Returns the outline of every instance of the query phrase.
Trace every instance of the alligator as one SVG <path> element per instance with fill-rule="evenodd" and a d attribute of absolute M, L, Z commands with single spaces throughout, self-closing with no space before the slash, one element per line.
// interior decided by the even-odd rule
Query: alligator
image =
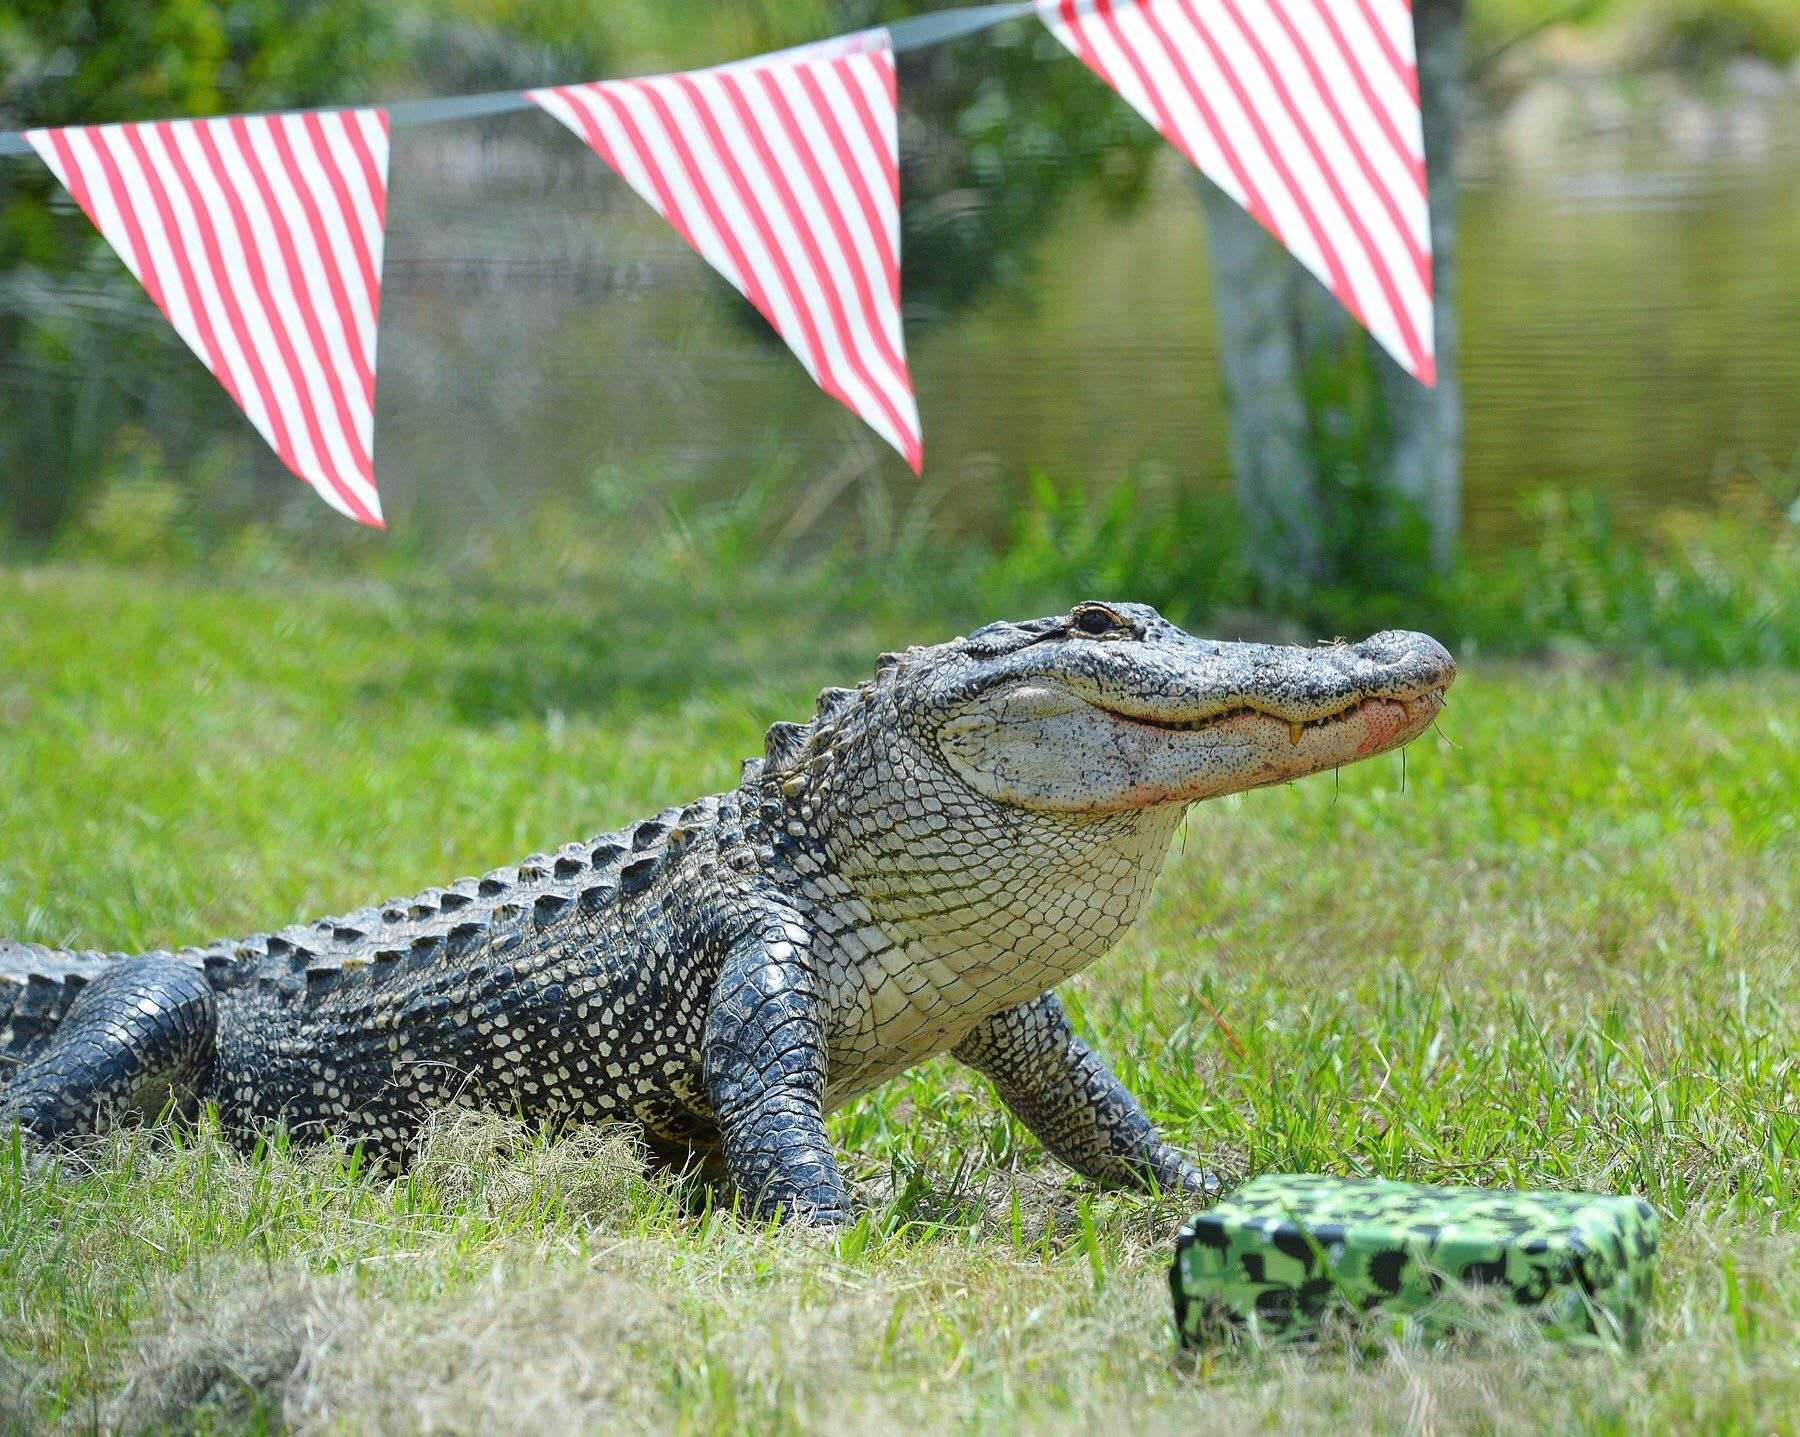
<path fill-rule="evenodd" d="M 946 643 L 880 656 L 872 681 L 823 691 L 810 722 L 773 724 L 737 788 L 511 867 L 335 918 L 182 951 L 129 956 L 0 945 L 0 1132 L 13 1126 L 34 1156 L 115 1124 L 212 1108 L 235 1142 L 282 1127 L 295 1139 L 338 1138 L 382 1162 L 403 1165 L 426 1118 L 449 1105 L 479 1106 L 542 1124 L 633 1123 L 656 1158 L 720 1171 L 752 1212 L 824 1225 L 848 1221 L 851 1203 L 824 1121 L 829 1112 L 911 1066 L 946 1051 L 988 1078 L 1004 1103 L 1067 1167 L 1103 1184 L 1216 1196 L 1218 1178 L 1159 1137 L 1142 1108 L 1072 1028 L 1054 988 L 1111 949 L 1138 916 L 1190 803 L 1293 779 L 1394 749 L 1419 735 L 1439 711 L 1456 668 L 1436 640 L 1406 631 L 1314 648 L 1204 641 L 1138 604 L 1084 602 L 1064 616 L 992 624 Z"/>

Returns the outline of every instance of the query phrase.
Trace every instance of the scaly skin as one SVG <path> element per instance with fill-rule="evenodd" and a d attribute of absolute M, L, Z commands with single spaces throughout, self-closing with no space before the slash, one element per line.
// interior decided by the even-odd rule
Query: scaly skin
<path fill-rule="evenodd" d="M 28 1143 L 46 1146 L 132 1116 L 215 1103 L 228 1130 L 246 1139 L 277 1123 L 301 1138 L 331 1132 L 398 1161 L 432 1110 L 461 1102 L 548 1122 L 630 1121 L 670 1161 L 716 1156 L 752 1208 L 825 1223 L 846 1220 L 850 1203 L 823 1123 L 827 1112 L 916 1063 L 947 1050 L 991 1079 L 1002 1099 L 1060 1160 L 1097 1182 L 1211 1193 L 1215 1181 L 1158 1138 L 1137 1103 L 1072 1031 L 1051 989 L 1110 949 L 1138 915 L 1189 803 L 1316 772 L 1398 747 L 1425 729 L 1455 674 L 1449 655 L 1427 636 L 1392 632 L 1357 645 L 1308 649 L 1210 643 L 1185 634 L 1142 605 L 1085 603 L 1066 616 L 987 627 L 961 640 L 883 657 L 872 682 L 824 692 L 811 723 L 775 725 L 738 789 L 508 869 L 339 918 L 182 953 L 124 957 L 0 945 L 1 1122 L 18 1122 Z"/>

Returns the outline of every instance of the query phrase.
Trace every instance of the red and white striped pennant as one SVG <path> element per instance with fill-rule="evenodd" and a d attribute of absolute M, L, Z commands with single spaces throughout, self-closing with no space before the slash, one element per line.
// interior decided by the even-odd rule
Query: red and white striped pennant
<path fill-rule="evenodd" d="M 1432 262 L 1422 128 L 1410 0 L 1038 0 L 1039 15 L 1055 36 L 1157 128 L 1162 135 L 1278 238 L 1407 371 L 1427 385 L 1435 383 Z"/>
<path fill-rule="evenodd" d="M 904 350 L 899 291 L 897 94 L 894 56 L 886 31 L 876 29 L 706 70 L 529 91 L 526 96 L 583 139 L 766 317 L 820 387 L 850 408 L 919 470 L 923 461 L 921 429 Z"/>
<path fill-rule="evenodd" d="M 347 110 L 31 130 L 25 137 L 290 470 L 335 508 L 366 525 L 384 527 L 373 471 L 375 359 L 387 185 L 388 120 L 381 109 Z"/>

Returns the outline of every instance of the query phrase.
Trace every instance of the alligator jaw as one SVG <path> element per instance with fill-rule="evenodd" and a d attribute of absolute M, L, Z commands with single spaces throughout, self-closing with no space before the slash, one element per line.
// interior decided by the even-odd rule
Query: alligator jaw
<path fill-rule="evenodd" d="M 1159 671 L 1140 664 L 1140 674 L 1122 673 L 1116 663 L 1077 684 L 1085 700 L 1124 719 L 1172 730 L 1202 730 L 1245 709 L 1299 726 L 1338 721 L 1366 700 L 1383 699 L 1407 705 L 1447 689 L 1455 679 L 1455 663 L 1443 647 L 1427 635 L 1405 631 L 1386 631 L 1357 644 L 1337 644 L 1312 648 L 1208 642 L 1175 632 L 1163 642 L 1167 657 Z"/>
<path fill-rule="evenodd" d="M 1132 611 L 1115 637 L 1035 643 L 994 664 L 1004 672 L 992 688 L 976 694 L 938 730 L 942 751 L 968 783 L 991 799 L 1025 809 L 1095 815 L 1191 802 L 1290 780 L 1386 752 L 1417 737 L 1433 720 L 1455 675 L 1455 663 L 1441 645 L 1424 634 L 1388 631 L 1356 644 L 1311 648 L 1222 643 L 1194 638 L 1155 616 Z"/>
<path fill-rule="evenodd" d="M 1141 756 L 1144 781 L 1130 787 L 1124 807 L 1195 801 L 1284 782 L 1384 753 L 1410 742 L 1424 732 L 1445 704 L 1443 686 L 1404 698 L 1371 698 L 1353 702 L 1323 718 L 1299 720 L 1244 707 L 1189 725 L 1165 724 L 1108 711 L 1105 717 L 1125 731 L 1136 730 L 1148 739 Z"/>
<path fill-rule="evenodd" d="M 1434 712 L 1443 705 L 1444 685 L 1399 698 L 1377 697 L 1351 700 L 1338 709 L 1322 716 L 1300 717 L 1279 710 L 1243 705 L 1195 719 L 1165 720 L 1095 705 L 1117 721 L 1178 733 L 1221 734 L 1235 719 L 1272 719 L 1286 725 L 1290 746 L 1298 747 L 1304 735 L 1310 730 L 1355 720 L 1371 704 L 1398 704 L 1406 721 L 1411 721 L 1417 704 L 1434 704 Z"/>

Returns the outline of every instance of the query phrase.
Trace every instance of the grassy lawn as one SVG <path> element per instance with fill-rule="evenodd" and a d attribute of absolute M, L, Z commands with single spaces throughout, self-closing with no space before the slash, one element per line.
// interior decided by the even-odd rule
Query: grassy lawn
<path fill-rule="evenodd" d="M 849 1431 L 871 1427 L 1355 1431 L 1791 1431 L 1800 1403 L 1800 675 L 1776 672 L 1698 678 L 1590 663 L 1507 666 L 1468 663 L 1442 724 L 1407 754 L 1194 810 L 1141 929 L 1072 989 L 1080 1020 L 1172 1135 L 1231 1173 L 1302 1170 L 1643 1193 L 1666 1222 L 1660 1294 L 1641 1354 L 1563 1353 L 1511 1327 L 1446 1351 L 1375 1340 L 1303 1354 L 1174 1352 L 1164 1274 L 1181 1205 L 1096 1193 L 1048 1163 L 977 1080 L 944 1062 L 901 1078 L 834 1121 L 867 1215 L 836 1239 L 750 1227 L 643 1173 L 619 1135 L 582 1134 L 552 1146 L 495 1122 L 446 1125 L 405 1180 L 373 1179 L 330 1150 L 239 1157 L 212 1138 L 117 1137 L 80 1162 L 36 1172 L 0 1151 L 0 1427 L 71 1426 Z M 376 580 L 238 581 L 42 567 L 0 571 L 0 932 L 41 942 L 132 949 L 265 928 L 448 880 L 729 784 L 769 720 L 804 716 L 820 683 L 862 677 L 880 647 L 941 638 L 998 614 L 853 621 L 757 601 L 693 614 L 674 633 L 629 604 L 418 591 Z"/>

